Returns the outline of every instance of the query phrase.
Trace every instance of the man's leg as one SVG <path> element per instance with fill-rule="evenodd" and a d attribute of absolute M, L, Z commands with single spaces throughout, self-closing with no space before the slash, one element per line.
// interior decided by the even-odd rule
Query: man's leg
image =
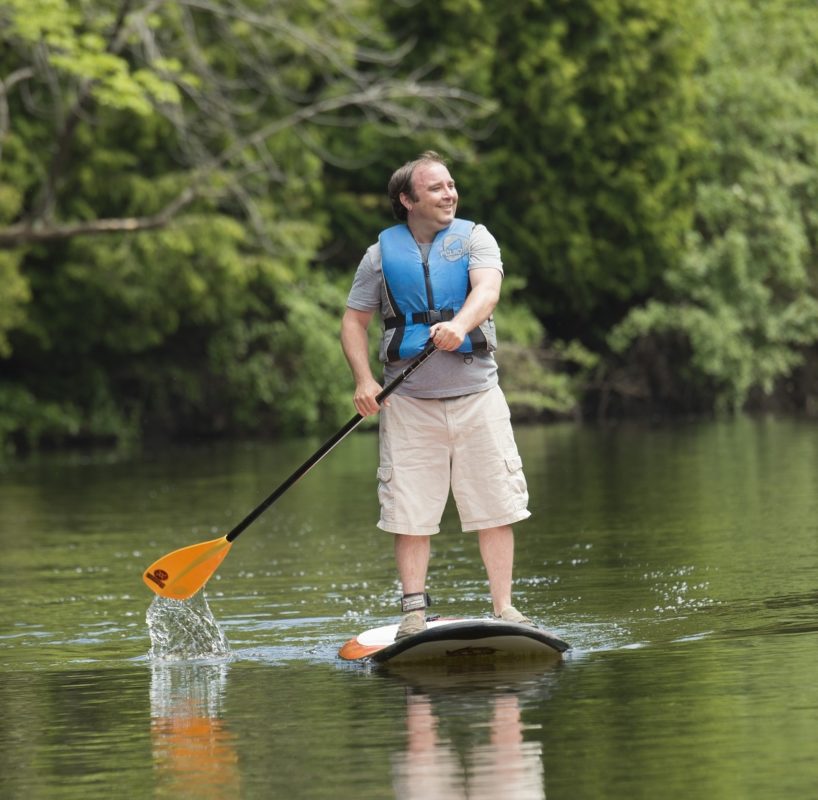
<path fill-rule="evenodd" d="M 495 615 L 499 615 L 507 607 L 511 605 L 511 590 L 514 554 L 514 539 L 513 528 L 509 525 L 479 531 L 479 541 L 480 553 L 487 573 L 493 606 Z"/>
<path fill-rule="evenodd" d="M 511 597 L 513 565 L 514 559 L 514 534 L 510 524 L 479 531 L 479 543 L 480 551 L 487 573 L 494 612 L 495 616 L 501 617 L 507 621 L 525 623 L 531 622 L 513 607 Z"/>
<path fill-rule="evenodd" d="M 395 534 L 394 538 L 395 556 L 399 578 L 401 582 L 403 594 L 421 593 L 426 591 L 426 578 L 430 555 L 430 536 Z"/>
<path fill-rule="evenodd" d="M 430 535 L 413 535 L 395 534 L 394 538 L 395 558 L 403 595 L 425 595 L 426 587 L 426 578 L 430 555 Z M 425 614 L 425 599 L 421 609 L 404 613 L 396 638 L 401 638 L 426 629 Z"/>

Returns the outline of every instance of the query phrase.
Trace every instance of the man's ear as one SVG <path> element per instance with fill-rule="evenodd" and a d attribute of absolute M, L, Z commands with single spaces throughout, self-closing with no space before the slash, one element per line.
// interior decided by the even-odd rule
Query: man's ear
<path fill-rule="evenodd" d="M 406 208 L 407 212 L 412 211 L 413 202 L 412 198 L 406 193 L 400 193 L 399 197 L 401 204 Z"/>

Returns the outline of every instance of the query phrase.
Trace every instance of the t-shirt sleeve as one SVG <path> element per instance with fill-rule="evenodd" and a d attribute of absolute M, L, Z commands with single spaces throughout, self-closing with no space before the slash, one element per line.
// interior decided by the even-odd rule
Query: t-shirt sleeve
<path fill-rule="evenodd" d="M 469 269 L 488 268 L 493 268 L 503 272 L 503 266 L 500 248 L 495 238 L 483 224 L 476 224 L 472 230 L 470 240 L 470 250 Z"/>
<path fill-rule="evenodd" d="M 347 307 L 359 311 L 376 311 L 380 309 L 381 303 L 380 272 L 376 265 L 380 263 L 379 251 L 378 245 L 374 245 L 366 251 L 356 271 L 347 301 Z"/>

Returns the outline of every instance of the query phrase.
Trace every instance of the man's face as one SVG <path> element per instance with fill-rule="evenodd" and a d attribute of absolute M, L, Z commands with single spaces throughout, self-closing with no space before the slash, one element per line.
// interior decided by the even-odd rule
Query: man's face
<path fill-rule="evenodd" d="M 412 179 L 414 198 L 405 193 L 401 195 L 401 200 L 408 211 L 410 224 L 426 232 L 433 233 L 448 227 L 454 218 L 457 206 L 458 196 L 453 179 L 445 165 L 435 162 L 422 163 L 414 169 Z"/>

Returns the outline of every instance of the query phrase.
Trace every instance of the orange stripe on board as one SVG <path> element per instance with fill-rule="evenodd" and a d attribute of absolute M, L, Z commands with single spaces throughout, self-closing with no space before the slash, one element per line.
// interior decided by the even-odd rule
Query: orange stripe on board
<path fill-rule="evenodd" d="M 369 646 L 361 645 L 355 638 L 346 642 L 339 651 L 339 656 L 346 660 L 358 660 L 383 649 L 383 645 Z"/>

